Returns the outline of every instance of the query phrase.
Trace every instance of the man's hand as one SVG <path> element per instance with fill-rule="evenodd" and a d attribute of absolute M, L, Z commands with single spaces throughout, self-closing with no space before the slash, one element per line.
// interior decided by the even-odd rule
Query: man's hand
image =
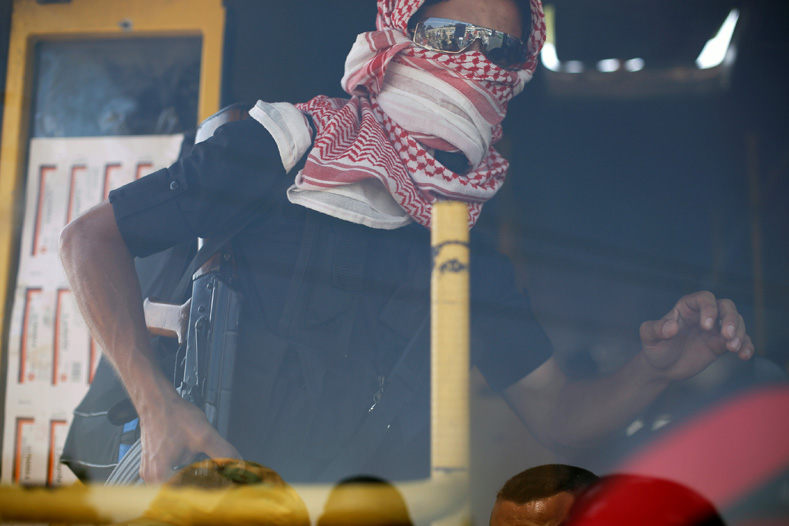
<path fill-rule="evenodd" d="M 157 483 L 167 481 L 174 473 L 174 467 L 192 462 L 196 454 L 203 453 L 213 458 L 241 458 L 237 450 L 218 433 L 210 424 L 201 410 L 178 397 L 174 397 L 147 414 L 141 415 L 142 445 L 142 455 L 139 475 L 148 483 Z"/>
<path fill-rule="evenodd" d="M 672 381 L 686 379 L 700 372 L 725 352 L 737 353 L 743 361 L 752 357 L 755 348 L 746 333 L 743 319 L 732 302 L 726 299 L 719 300 L 709 292 L 697 292 L 680 299 L 672 310 L 660 320 L 644 322 L 639 330 L 644 350 L 611 374 L 590 379 L 574 380 L 567 378 L 553 358 L 502 392 L 506 400 L 539 441 L 550 448 L 569 452 L 602 442 L 632 421 L 634 417 L 657 398 Z"/>
<path fill-rule="evenodd" d="M 208 422 L 202 411 L 180 398 L 168 378 L 164 376 L 150 346 L 150 336 L 145 323 L 142 298 L 133 259 L 117 226 L 111 204 L 104 202 L 83 214 L 64 228 L 60 238 L 60 256 L 75 299 L 92 335 L 116 368 L 139 414 L 142 433 L 142 453 L 140 474 L 146 482 L 162 482 L 173 474 L 172 467 L 190 462 L 199 452 L 215 458 L 239 457 L 238 453 Z"/>
<path fill-rule="evenodd" d="M 743 360 L 750 359 L 754 352 L 754 348 L 750 338 L 745 331 L 745 323 L 732 301 L 727 299 L 718 299 L 710 292 L 702 291 L 681 298 L 670 312 L 660 320 L 644 322 L 640 328 L 640 334 L 644 356 L 649 364 L 665 378 L 673 380 L 683 380 L 700 372 L 718 357 L 728 352 L 736 353 Z"/>

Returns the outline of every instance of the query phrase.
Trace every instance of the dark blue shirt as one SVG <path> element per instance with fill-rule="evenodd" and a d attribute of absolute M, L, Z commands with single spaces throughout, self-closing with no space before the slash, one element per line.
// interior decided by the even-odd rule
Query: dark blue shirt
<path fill-rule="evenodd" d="M 229 438 L 247 458 L 270 466 L 290 481 L 317 480 L 363 425 L 376 396 L 398 397 L 402 408 L 388 426 L 378 452 L 365 464 L 364 471 L 391 479 L 426 476 L 429 417 L 429 330 L 430 238 L 428 230 L 415 223 L 393 231 L 372 229 L 311 211 L 288 202 L 284 194 L 294 177 L 284 172 L 274 140 L 260 124 L 251 119 L 227 124 L 180 161 L 109 194 L 119 228 L 133 255 L 142 257 L 196 237 L 220 236 L 240 222 L 254 218 L 233 239 L 239 287 L 244 297 L 234 395 L 233 429 Z M 500 391 L 529 373 L 551 356 L 550 342 L 532 315 L 526 296 L 516 290 L 511 263 L 472 231 L 471 262 L 471 323 L 472 361 L 494 390 Z M 398 371 L 405 387 L 387 389 L 394 371 Z"/>

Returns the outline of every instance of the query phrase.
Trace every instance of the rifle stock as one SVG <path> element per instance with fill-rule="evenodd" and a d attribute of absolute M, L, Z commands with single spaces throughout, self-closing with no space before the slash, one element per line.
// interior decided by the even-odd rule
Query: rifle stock
<path fill-rule="evenodd" d="M 231 286 L 227 267 L 229 263 L 223 259 L 222 264 L 215 270 L 211 270 L 196 277 L 193 282 L 193 290 L 186 344 L 183 380 L 179 389 L 182 397 L 201 408 L 210 422 L 223 436 L 227 436 L 232 389 L 233 373 L 236 353 L 241 299 L 240 294 Z"/>
<path fill-rule="evenodd" d="M 189 315 L 191 302 L 191 298 L 182 305 L 172 304 L 160 302 L 154 298 L 145 298 L 143 305 L 146 325 L 150 333 L 154 335 L 166 337 L 176 337 L 180 346 L 185 342 L 189 319 Z"/>

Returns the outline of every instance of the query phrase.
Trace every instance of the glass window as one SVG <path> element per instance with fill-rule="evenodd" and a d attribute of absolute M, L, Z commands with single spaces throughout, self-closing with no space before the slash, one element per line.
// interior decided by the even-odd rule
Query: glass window
<path fill-rule="evenodd" d="M 200 64 L 201 41 L 199 37 L 176 37 L 67 41 L 45 41 L 37 44 L 35 54 L 35 80 L 31 133 L 31 137 L 60 137 L 171 134 L 193 129 L 196 125 Z"/>

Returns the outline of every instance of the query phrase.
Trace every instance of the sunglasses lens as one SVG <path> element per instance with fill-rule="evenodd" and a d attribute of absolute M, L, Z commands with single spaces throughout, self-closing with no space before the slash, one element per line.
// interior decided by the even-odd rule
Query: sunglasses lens
<path fill-rule="evenodd" d="M 525 64 L 527 57 L 527 49 L 525 44 L 518 39 L 506 34 L 498 33 L 488 39 L 488 44 L 485 48 L 485 54 L 492 62 L 506 69 L 518 69 Z"/>
<path fill-rule="evenodd" d="M 469 46 L 470 42 L 466 42 L 466 24 L 452 20 L 437 18 L 428 18 L 427 20 L 418 23 L 415 29 L 413 39 L 414 43 L 426 48 L 444 52 L 457 53 Z"/>
<path fill-rule="evenodd" d="M 526 45 L 519 39 L 508 34 L 449 19 L 435 18 L 429 18 L 417 24 L 413 32 L 413 42 L 422 47 L 441 52 L 458 53 L 463 51 L 476 41 L 481 43 L 481 50 L 491 62 L 506 69 L 518 69 L 526 62 L 527 52 Z"/>

